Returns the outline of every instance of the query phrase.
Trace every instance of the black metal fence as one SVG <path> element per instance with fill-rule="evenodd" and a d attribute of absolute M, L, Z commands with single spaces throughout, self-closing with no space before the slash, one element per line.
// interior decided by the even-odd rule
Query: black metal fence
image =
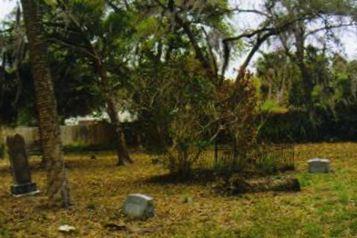
<path fill-rule="evenodd" d="M 295 153 L 294 144 L 261 144 L 255 147 L 248 156 L 248 161 L 253 162 L 255 167 L 263 172 L 270 173 L 280 171 L 293 170 L 295 167 Z M 242 166 L 240 159 L 236 157 L 239 153 L 239 148 L 235 148 L 234 146 L 227 144 L 220 144 L 216 143 L 214 149 L 214 167 L 225 166 L 231 167 L 238 166 Z"/>

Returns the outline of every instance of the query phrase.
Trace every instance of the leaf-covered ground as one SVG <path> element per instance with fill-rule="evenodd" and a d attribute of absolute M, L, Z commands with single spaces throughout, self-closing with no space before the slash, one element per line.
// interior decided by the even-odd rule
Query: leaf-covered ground
<path fill-rule="evenodd" d="M 302 191 L 298 193 L 265 193 L 247 194 L 235 197 L 220 196 L 213 193 L 209 187 L 198 183 L 180 184 L 149 182 L 150 177 L 168 172 L 159 165 L 153 165 L 150 156 L 140 153 L 133 153 L 136 164 L 126 167 L 115 167 L 115 155 L 108 153 L 97 154 L 97 160 L 91 160 L 89 155 L 67 155 L 68 173 L 74 205 L 70 210 L 50 210 L 41 205 L 45 199 L 43 193 L 34 197 L 14 198 L 9 195 L 9 187 L 12 181 L 7 161 L 0 161 L 0 237 L 165 237 L 357 237 L 357 143 L 321 143 L 299 145 L 295 148 L 298 154 L 296 174 L 302 186 Z M 157 216 L 146 221 L 128 221 L 121 215 L 120 210 L 126 194 L 139 192 L 154 196 Z M 331 159 L 334 172 L 329 174 L 307 174 L 306 159 L 319 156 Z M 42 190 L 45 184 L 45 173 L 37 168 L 38 160 L 32 157 L 33 179 Z M 61 224 L 68 224 L 76 227 L 77 231 L 69 235 L 60 234 L 57 230 Z"/>

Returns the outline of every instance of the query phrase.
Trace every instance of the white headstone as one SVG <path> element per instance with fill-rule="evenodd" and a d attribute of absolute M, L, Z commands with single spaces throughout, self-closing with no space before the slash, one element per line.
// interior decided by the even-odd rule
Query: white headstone
<path fill-rule="evenodd" d="M 68 233 L 75 231 L 77 229 L 74 227 L 66 224 L 64 225 L 59 226 L 58 230 L 61 232 Z"/>
<path fill-rule="evenodd" d="M 309 172 L 312 173 L 326 173 L 330 172 L 330 160 L 326 159 L 315 158 L 313 159 L 308 160 Z"/>
<path fill-rule="evenodd" d="M 146 219 L 150 217 L 154 216 L 154 209 L 153 198 L 143 194 L 130 194 L 126 199 L 124 203 L 123 210 L 124 214 L 129 217 L 131 218 L 138 219 Z"/>

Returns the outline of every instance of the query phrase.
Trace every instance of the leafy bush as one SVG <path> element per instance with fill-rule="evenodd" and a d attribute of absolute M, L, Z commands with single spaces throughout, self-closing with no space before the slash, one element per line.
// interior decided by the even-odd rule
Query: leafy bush
<path fill-rule="evenodd" d="M 357 140 L 357 104 L 348 106 L 340 105 L 333 111 L 329 110 L 316 110 L 314 118 L 311 119 L 308 112 L 300 110 L 291 110 L 285 113 L 275 113 L 268 115 L 260 115 L 263 117 L 267 117 L 266 121 L 260 130 L 260 139 L 278 142 L 292 142 L 311 141 L 334 140 Z"/>
<path fill-rule="evenodd" d="M 200 154 L 209 143 L 207 136 L 208 132 L 211 128 L 210 122 L 214 121 L 216 98 L 216 88 L 212 81 L 195 57 L 188 55 L 184 55 L 172 61 L 170 65 L 157 63 L 153 64 L 142 64 L 142 70 L 135 80 L 137 80 L 135 91 L 138 91 L 135 101 L 143 134 L 143 144 L 146 149 L 157 154 L 161 154 L 169 168 L 171 173 L 185 175 L 189 174 L 192 166 L 200 158 Z"/>
<path fill-rule="evenodd" d="M 227 128 L 227 133 L 229 137 L 233 153 L 232 160 L 227 162 L 233 167 L 231 171 L 243 170 L 252 158 L 251 157 L 252 152 L 254 152 L 257 139 L 258 126 L 256 125 L 257 105 L 256 88 L 252 80 L 252 76 L 250 73 L 246 73 L 243 78 L 239 79 L 231 89 L 235 91 L 232 94 L 232 101 L 228 101 L 229 104 L 224 112 L 224 116 L 230 118 L 222 125 Z"/>
<path fill-rule="evenodd" d="M 277 113 L 286 112 L 286 109 L 283 107 L 279 105 L 279 103 L 274 100 L 269 99 L 271 100 L 266 100 L 260 107 L 260 111 L 264 113 Z"/>

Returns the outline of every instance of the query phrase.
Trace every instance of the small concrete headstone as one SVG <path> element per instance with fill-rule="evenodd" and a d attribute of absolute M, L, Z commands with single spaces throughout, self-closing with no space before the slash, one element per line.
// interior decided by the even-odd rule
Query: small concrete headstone
<path fill-rule="evenodd" d="M 315 158 L 313 159 L 308 160 L 309 172 L 312 173 L 326 173 L 330 172 L 330 160 L 326 159 Z"/>
<path fill-rule="evenodd" d="M 75 227 L 65 224 L 66 225 L 62 225 L 58 227 L 58 231 L 65 233 L 70 233 L 75 231 L 76 229 Z"/>
<path fill-rule="evenodd" d="M 21 135 L 17 134 L 14 136 L 8 136 L 6 140 L 11 167 L 14 183 L 11 187 L 11 193 L 15 196 L 33 195 L 39 192 L 37 188 L 36 184 L 31 181 L 31 175 L 29 166 L 28 162 L 28 158 L 25 147 L 25 143 L 24 139 Z"/>
<path fill-rule="evenodd" d="M 123 210 L 124 214 L 130 218 L 135 219 L 146 219 L 150 217 L 154 216 L 154 207 L 153 198 L 143 194 L 129 194 L 124 203 Z"/>

